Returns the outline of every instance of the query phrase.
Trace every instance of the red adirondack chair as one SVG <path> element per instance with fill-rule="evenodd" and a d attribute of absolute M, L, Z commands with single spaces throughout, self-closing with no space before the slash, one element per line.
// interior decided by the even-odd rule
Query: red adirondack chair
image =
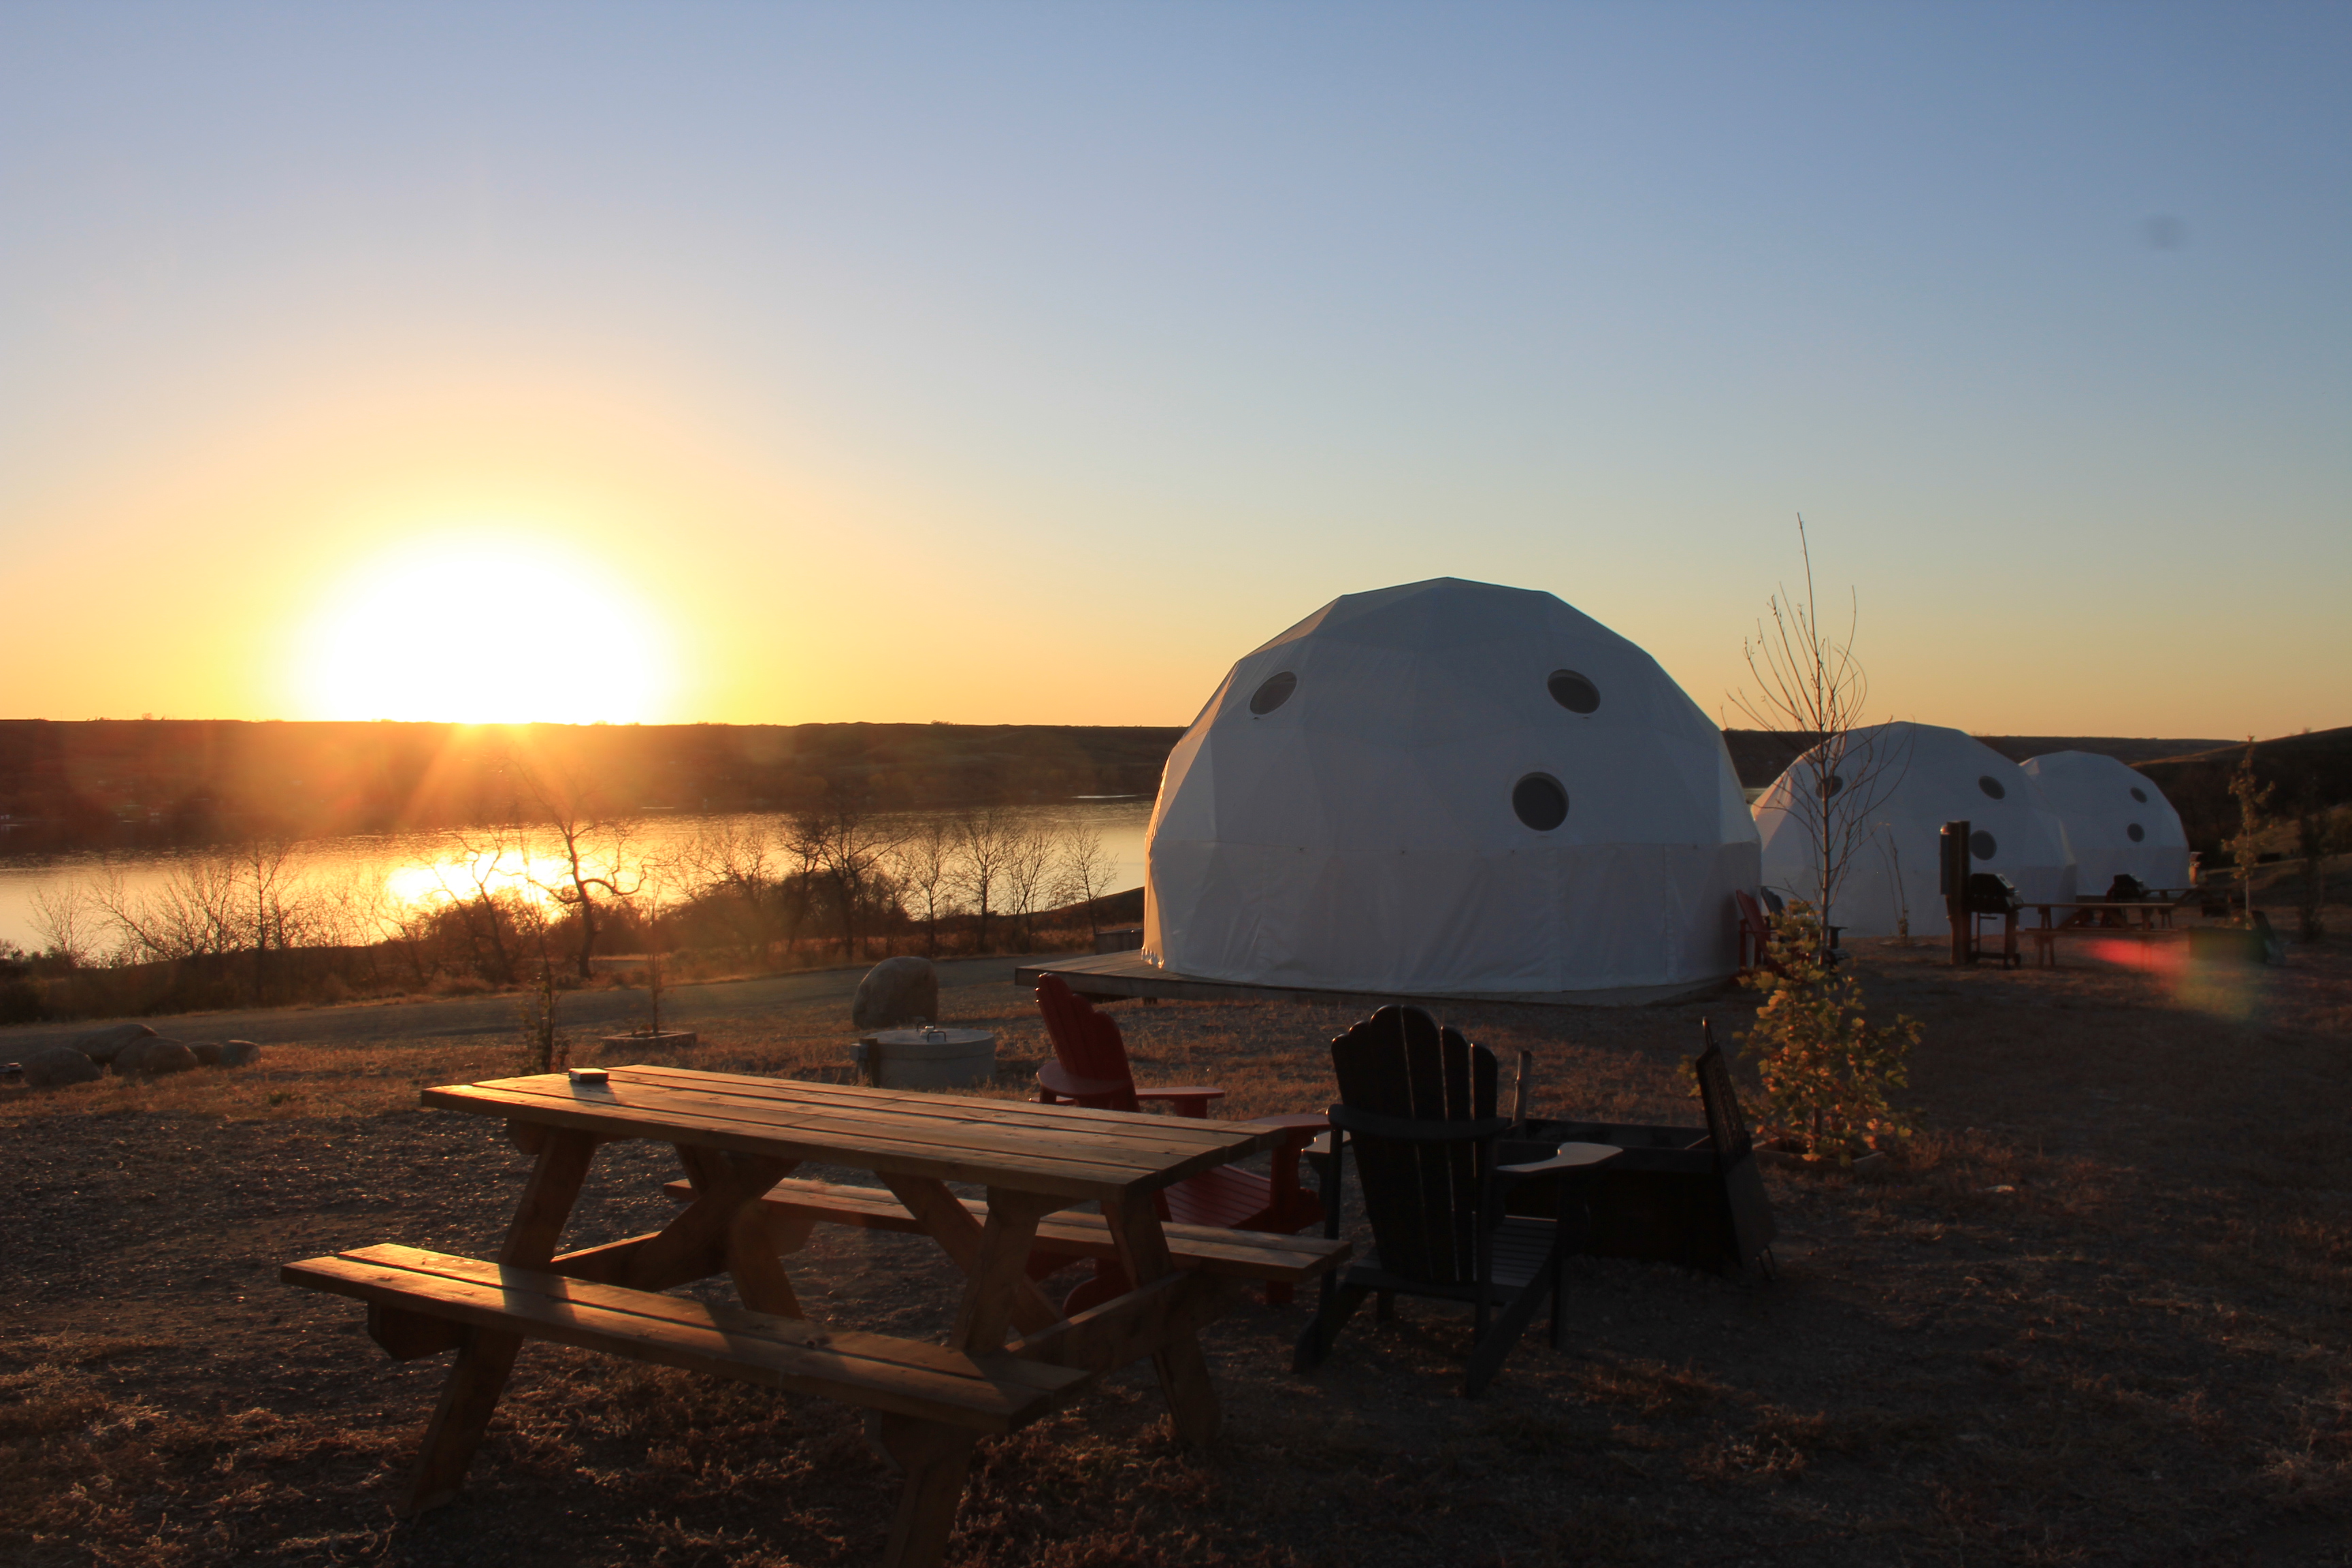
<path fill-rule="evenodd" d="M 1739 942 L 1739 967 L 1742 973 L 1759 968 L 1769 969 L 1777 973 L 1785 972 L 1783 964 L 1769 956 L 1770 927 L 1760 902 L 1755 895 L 1744 889 L 1734 889 L 1735 915 Z"/>
<path fill-rule="evenodd" d="M 1041 975 L 1035 994 L 1055 1055 L 1037 1070 L 1039 1100 L 1139 1114 L 1146 1103 L 1169 1105 L 1169 1114 L 1206 1118 L 1210 1101 L 1224 1097 L 1223 1088 L 1201 1086 L 1139 1088 L 1135 1084 L 1118 1024 L 1071 990 L 1059 975 Z M 1268 1174 L 1227 1164 L 1165 1188 L 1157 1200 L 1162 1221 L 1293 1235 L 1321 1221 L 1323 1210 L 1318 1194 L 1301 1187 L 1298 1177 L 1299 1155 L 1328 1125 L 1325 1113 L 1256 1119 L 1259 1124 L 1282 1128 L 1286 1141 L 1274 1152 Z M 1095 1278 L 1076 1287 L 1063 1305 L 1071 1314 L 1124 1293 L 1130 1288 L 1116 1262 L 1098 1262 Z M 1287 1286 L 1267 1285 L 1268 1302 L 1279 1305 L 1291 1298 Z M 1041 1258 L 1032 1267 L 1062 1266 L 1058 1260 Z"/>

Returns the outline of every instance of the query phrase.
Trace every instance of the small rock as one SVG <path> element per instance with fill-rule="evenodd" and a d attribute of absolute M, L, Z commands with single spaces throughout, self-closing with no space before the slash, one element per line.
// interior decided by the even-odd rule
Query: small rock
<path fill-rule="evenodd" d="M 261 1048 L 257 1043 L 244 1040 L 231 1040 L 222 1044 L 220 1047 L 219 1066 L 233 1068 L 250 1065 L 259 1059 Z"/>
<path fill-rule="evenodd" d="M 70 1047 L 55 1046 L 41 1048 L 27 1054 L 20 1062 L 25 1084 L 34 1088 L 51 1088 L 94 1080 L 102 1076 L 100 1068 L 79 1050 Z"/>
<path fill-rule="evenodd" d="M 877 1030 L 933 1021 L 938 1016 L 938 984 L 936 971 L 929 960 L 917 955 L 888 958 L 875 965 L 860 981 L 853 1004 L 853 1026 L 860 1030 Z"/>
<path fill-rule="evenodd" d="M 160 1038 L 148 1043 L 139 1058 L 137 1070 L 141 1076 L 150 1078 L 193 1070 L 199 1065 L 197 1057 L 186 1044 L 173 1040 Z"/>
<path fill-rule="evenodd" d="M 189 1048 L 194 1055 L 199 1065 L 205 1067 L 215 1067 L 221 1065 L 223 1047 L 221 1042 L 189 1042 Z"/>
<path fill-rule="evenodd" d="M 94 1062 L 103 1065 L 111 1063 L 121 1050 L 133 1043 L 156 1037 L 156 1033 L 151 1026 L 135 1023 L 123 1023 L 86 1032 L 70 1041 L 71 1047 Z"/>

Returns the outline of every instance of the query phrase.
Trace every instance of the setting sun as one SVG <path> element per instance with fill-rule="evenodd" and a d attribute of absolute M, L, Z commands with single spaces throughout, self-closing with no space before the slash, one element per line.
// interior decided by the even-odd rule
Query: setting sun
<path fill-rule="evenodd" d="M 651 606 L 604 566 L 557 538 L 466 531 L 423 536 L 365 562 L 322 595 L 322 609 L 299 635 L 295 654 L 300 706 L 311 718 L 492 722 L 625 722 L 654 719 L 672 683 L 669 637 Z"/>

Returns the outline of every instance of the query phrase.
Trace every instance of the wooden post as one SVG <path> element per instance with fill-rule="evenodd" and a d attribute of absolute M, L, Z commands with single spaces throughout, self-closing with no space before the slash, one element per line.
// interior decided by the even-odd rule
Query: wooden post
<path fill-rule="evenodd" d="M 1962 820 L 1943 824 L 1939 837 L 1939 890 L 1946 900 L 1950 943 L 1950 963 L 1956 967 L 1967 966 L 1972 959 L 1972 918 L 1966 913 L 1966 887 L 1971 862 L 1969 821 Z"/>

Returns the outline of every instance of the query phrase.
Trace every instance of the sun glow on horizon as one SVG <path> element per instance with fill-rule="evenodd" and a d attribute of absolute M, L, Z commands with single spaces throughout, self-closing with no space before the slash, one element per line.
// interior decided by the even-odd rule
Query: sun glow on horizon
<path fill-rule="evenodd" d="M 320 719 L 426 721 L 471 723 L 637 721 L 657 719 L 673 684 L 672 637 L 651 605 L 582 544 L 558 538 L 486 531 L 454 531 L 411 539 L 368 560 L 322 594 L 318 609 L 295 637 L 295 686 L 307 715 Z"/>

